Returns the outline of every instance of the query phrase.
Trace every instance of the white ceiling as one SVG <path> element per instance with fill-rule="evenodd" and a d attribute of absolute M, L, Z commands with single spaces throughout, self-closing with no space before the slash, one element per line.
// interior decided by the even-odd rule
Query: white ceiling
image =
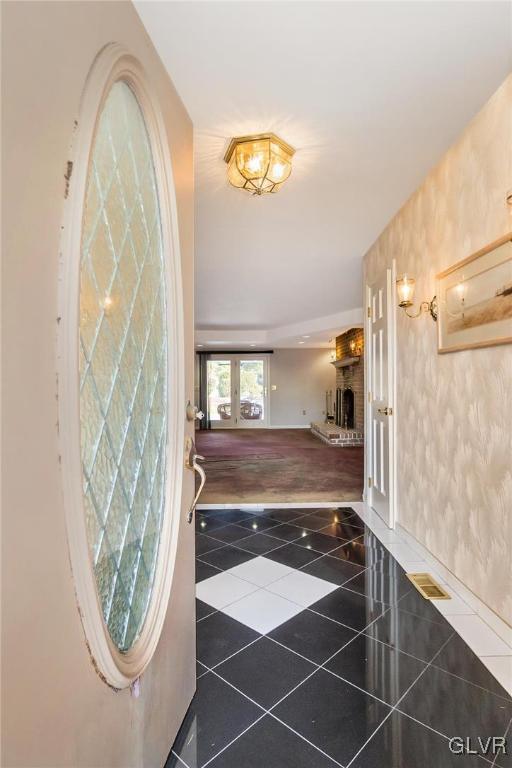
<path fill-rule="evenodd" d="M 296 330 L 316 329 L 323 316 L 326 333 L 332 329 L 332 316 L 339 314 L 338 328 L 362 305 L 361 258 L 389 220 L 511 70 L 511 4 L 503 2 L 136 2 L 137 9 L 194 122 L 196 171 L 196 325 L 211 337 L 221 328 L 230 343 L 233 331 L 244 331 L 248 341 L 259 331 L 270 340 L 301 338 Z M 255 197 L 228 186 L 223 154 L 231 136 L 272 131 L 297 148 L 291 177 L 278 194 Z"/>

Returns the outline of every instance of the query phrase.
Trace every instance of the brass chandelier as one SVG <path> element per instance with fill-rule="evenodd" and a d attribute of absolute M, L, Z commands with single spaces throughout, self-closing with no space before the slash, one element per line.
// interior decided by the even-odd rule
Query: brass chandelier
<path fill-rule="evenodd" d="M 265 193 L 275 193 L 291 174 L 291 161 L 295 151 L 291 146 L 272 133 L 232 138 L 224 158 L 228 166 L 228 180 L 234 186 L 248 191 L 254 195 L 261 195 Z"/>

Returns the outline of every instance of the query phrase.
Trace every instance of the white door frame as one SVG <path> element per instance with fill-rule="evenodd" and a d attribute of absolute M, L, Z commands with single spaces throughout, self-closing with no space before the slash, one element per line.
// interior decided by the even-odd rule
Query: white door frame
<path fill-rule="evenodd" d="M 389 512 L 390 528 L 395 528 L 398 518 L 397 469 L 397 437 L 396 356 L 396 305 L 394 287 L 396 283 L 396 262 L 393 258 L 391 266 L 386 268 L 388 287 L 390 284 L 388 307 L 388 357 L 390 369 L 389 374 L 389 405 L 392 409 L 389 432 L 390 439 L 389 452 L 389 484 L 389 498 L 390 508 Z M 369 480 L 372 476 L 373 454 L 370 393 L 370 383 L 372 379 L 372 366 L 370 340 L 371 336 L 371 284 L 365 283 L 365 344 L 366 348 L 365 361 L 365 478 L 363 498 L 371 507 L 372 501 Z"/>

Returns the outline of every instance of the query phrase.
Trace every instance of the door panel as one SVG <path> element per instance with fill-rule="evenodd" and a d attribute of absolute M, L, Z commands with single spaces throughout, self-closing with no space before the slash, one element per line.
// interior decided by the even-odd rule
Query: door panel
<path fill-rule="evenodd" d="M 371 457 L 370 472 L 369 503 L 388 525 L 392 525 L 392 469 L 391 465 L 393 432 L 392 427 L 393 411 L 390 403 L 392 392 L 392 351 L 391 347 L 392 309 L 391 299 L 392 295 L 392 287 L 391 270 L 386 270 L 380 281 L 369 288 L 368 293 L 370 313 L 368 324 L 368 329 L 370 340 L 370 378 L 369 449 Z"/>
<path fill-rule="evenodd" d="M 237 402 L 239 413 L 239 419 L 238 426 L 246 428 L 266 425 L 267 418 L 266 397 L 267 389 L 266 378 L 266 360 L 261 359 L 239 359 L 239 384 Z"/>
<path fill-rule="evenodd" d="M 229 428 L 235 426 L 236 415 L 233 410 L 234 395 L 235 391 L 234 382 L 234 364 L 231 358 L 219 359 L 215 358 L 207 361 L 208 412 L 208 417 L 210 421 L 212 428 Z"/>

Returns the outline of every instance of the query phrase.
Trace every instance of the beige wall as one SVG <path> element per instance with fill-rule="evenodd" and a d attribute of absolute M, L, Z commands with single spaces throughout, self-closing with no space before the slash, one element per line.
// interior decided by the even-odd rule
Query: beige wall
<path fill-rule="evenodd" d="M 331 352 L 327 349 L 276 349 L 270 357 L 269 370 L 270 384 L 278 387 L 274 392 L 270 387 L 270 427 L 301 426 L 307 427 L 313 421 L 323 421 L 325 417 L 326 400 L 325 395 L 326 390 L 331 389 L 335 398 L 335 368 L 330 364 Z"/>
<path fill-rule="evenodd" d="M 131 4 L 125 2 L 11 2 L 2 4 L 3 315 L 3 357 L 2 704 L 2 766 L 161 767 L 194 688 L 193 565 L 193 526 L 181 525 L 176 572 L 180 584 L 191 585 L 178 593 L 174 587 L 163 631 L 154 659 L 142 677 L 140 698 L 132 698 L 128 689 L 116 694 L 102 682 L 91 664 L 77 610 L 69 561 L 58 454 L 56 364 L 57 301 L 59 239 L 63 213 L 64 175 L 73 126 L 86 76 L 98 51 L 109 41 L 119 41 L 138 57 L 146 69 L 164 112 L 177 191 L 187 323 L 186 349 L 193 350 L 193 230 L 192 125 Z M 192 354 L 187 355 L 187 397 L 193 398 L 193 361 Z M 184 502 L 192 496 L 192 476 L 185 477 Z"/>
<path fill-rule="evenodd" d="M 512 572 L 510 552 L 512 541 L 512 345 L 437 355 L 436 327 L 427 316 L 412 321 L 399 311 L 397 325 L 398 363 L 398 400 L 397 405 L 399 522 L 505 621 L 512 623 Z M 512 187 L 512 76 L 508 78 L 384 231 L 365 257 L 366 280 L 371 284 L 396 257 L 398 273 L 409 271 L 417 280 L 417 298 L 427 299 L 435 292 L 435 274 L 512 230 L 512 213 L 505 203 L 505 192 Z"/>

